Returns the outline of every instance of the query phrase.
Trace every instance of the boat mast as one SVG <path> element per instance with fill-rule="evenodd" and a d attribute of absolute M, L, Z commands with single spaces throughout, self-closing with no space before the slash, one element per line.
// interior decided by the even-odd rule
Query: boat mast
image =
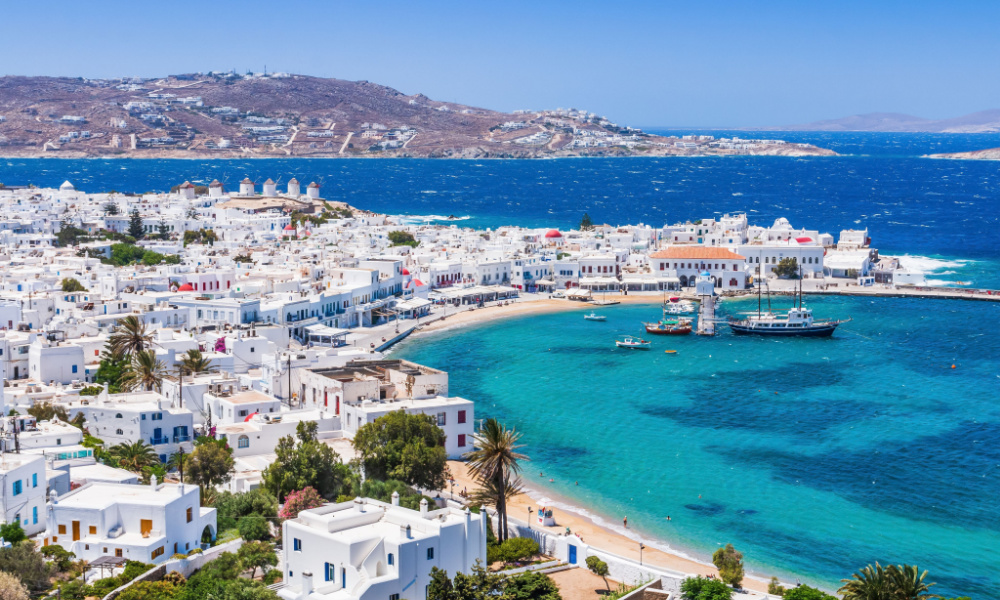
<path fill-rule="evenodd" d="M 758 288 L 758 317 L 761 318 L 761 295 L 762 283 L 760 277 L 760 273 L 758 272 L 757 286 Z"/>

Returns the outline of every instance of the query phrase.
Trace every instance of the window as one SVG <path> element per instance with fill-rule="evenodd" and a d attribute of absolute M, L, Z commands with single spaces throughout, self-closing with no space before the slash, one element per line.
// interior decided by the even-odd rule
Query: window
<path fill-rule="evenodd" d="M 192 522 L 193 518 L 193 508 L 189 506 L 186 510 L 186 520 L 188 523 Z"/>
<path fill-rule="evenodd" d="M 38 507 L 36 506 L 32 508 L 32 524 L 37 524 L 38 522 Z"/>
<path fill-rule="evenodd" d="M 116 548 L 115 551 L 115 556 L 118 557 L 122 557 L 123 555 L 123 550 L 120 548 Z"/>
<path fill-rule="evenodd" d="M 434 558 L 434 549 L 435 548 L 431 547 L 427 549 L 427 559 L 430 560 Z"/>
<path fill-rule="evenodd" d="M 461 410 L 459 411 L 458 412 L 458 424 L 462 424 L 466 423 L 466 412 L 465 410 Z"/>
<path fill-rule="evenodd" d="M 440 426 L 445 426 L 446 424 L 446 413 L 442 412 L 441 413 L 437 413 L 437 424 L 440 428 Z"/>
<path fill-rule="evenodd" d="M 154 550 L 151 554 L 151 559 L 155 559 L 160 556 L 164 554 L 165 550 L 164 551 L 164 546 L 160 546 L 160 547 Z"/>
<path fill-rule="evenodd" d="M 115 416 L 116 419 L 122 419 L 123 417 L 122 413 L 117 413 Z"/>
<path fill-rule="evenodd" d="M 13 487 L 12 492 L 14 496 L 21 494 L 23 490 L 23 482 L 20 480 L 15 480 L 13 483 Z"/>
<path fill-rule="evenodd" d="M 241 435 L 238 439 L 238 448 L 249 448 L 249 437 L 246 435 Z"/>
<path fill-rule="evenodd" d="M 121 429 L 117 429 L 115 434 L 120 436 L 124 434 L 123 430 Z"/>
<path fill-rule="evenodd" d="M 335 580 L 336 574 L 336 570 L 335 565 L 329 563 L 325 563 L 325 570 L 324 568 L 325 576 L 325 581 L 331 581 Z"/>
<path fill-rule="evenodd" d="M 59 526 L 58 524 L 58 532 L 61 536 L 66 534 L 66 527 L 64 524 L 60 524 Z"/>
<path fill-rule="evenodd" d="M 466 445 L 466 435 L 464 434 L 458 434 L 458 446 L 461 447 L 465 447 Z"/>
<path fill-rule="evenodd" d="M 293 542 L 293 550 L 297 552 L 301 552 L 302 548 L 302 544 L 300 539 L 294 537 Z"/>
<path fill-rule="evenodd" d="M 398 593 L 394 593 L 396 594 L 392 594 L 389 596 L 389 600 L 399 600 L 400 596 Z"/>
<path fill-rule="evenodd" d="M 90 535 L 96 535 L 97 533 L 97 527 L 92 525 L 93 526 L 89 526 L 88 530 Z"/>
<path fill-rule="evenodd" d="M 151 420 L 162 420 L 163 416 L 162 413 L 153 413 L 151 417 Z"/>
<path fill-rule="evenodd" d="M 387 557 L 387 563 L 390 567 L 394 564 L 394 555 L 390 552 Z"/>
<path fill-rule="evenodd" d="M 71 368 L 72 373 L 77 373 L 78 371 L 78 366 L 74 364 L 73 366 L 72 364 L 72 370 Z"/>
<path fill-rule="evenodd" d="M 32 476 L 32 487 L 36 487 L 38 486 L 37 477 L 37 473 L 33 473 Z"/>

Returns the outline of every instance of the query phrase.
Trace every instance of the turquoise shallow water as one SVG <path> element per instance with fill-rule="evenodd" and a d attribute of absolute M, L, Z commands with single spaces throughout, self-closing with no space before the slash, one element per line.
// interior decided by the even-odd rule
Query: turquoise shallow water
<path fill-rule="evenodd" d="M 941 593 L 994 597 L 1000 583 L 990 551 L 1000 539 L 1000 343 L 992 330 L 1000 320 L 1000 305 L 965 301 L 893 299 L 817 298 L 808 302 L 820 316 L 854 317 L 828 340 L 770 340 L 735 337 L 726 331 L 713 338 L 656 339 L 649 353 L 614 349 L 615 335 L 641 332 L 638 321 L 655 317 L 659 309 L 648 305 L 608 307 L 606 324 L 584 321 L 580 312 L 519 318 L 414 339 L 399 347 L 393 354 L 450 371 L 452 393 L 476 401 L 477 417 L 495 416 L 523 431 L 532 462 L 526 469 L 527 482 L 619 524 L 627 513 L 631 528 L 704 560 L 718 544 L 731 542 L 744 552 L 754 575 L 794 577 L 835 590 L 839 580 L 870 561 L 915 563 L 929 570 Z M 726 312 L 756 309 L 756 300 L 726 301 Z"/>

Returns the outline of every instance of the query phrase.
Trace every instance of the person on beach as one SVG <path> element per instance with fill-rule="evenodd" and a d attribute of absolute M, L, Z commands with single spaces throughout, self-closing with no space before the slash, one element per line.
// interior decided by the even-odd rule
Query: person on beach
<path fill-rule="evenodd" d="M 626 515 L 623 519 L 624 528 L 628 529 L 627 528 L 628 524 L 627 521 L 627 517 Z"/>

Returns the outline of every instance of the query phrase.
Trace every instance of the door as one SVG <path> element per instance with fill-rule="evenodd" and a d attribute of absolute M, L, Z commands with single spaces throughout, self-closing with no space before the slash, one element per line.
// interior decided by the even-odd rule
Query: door
<path fill-rule="evenodd" d="M 80 521 L 72 521 L 72 538 L 74 542 L 80 539 Z"/>
<path fill-rule="evenodd" d="M 569 545 L 569 564 L 577 564 L 577 547 L 574 545 Z"/>
<path fill-rule="evenodd" d="M 152 530 L 152 520 L 146 519 L 142 519 L 140 522 L 140 532 L 142 537 L 144 538 L 148 537 Z"/>

